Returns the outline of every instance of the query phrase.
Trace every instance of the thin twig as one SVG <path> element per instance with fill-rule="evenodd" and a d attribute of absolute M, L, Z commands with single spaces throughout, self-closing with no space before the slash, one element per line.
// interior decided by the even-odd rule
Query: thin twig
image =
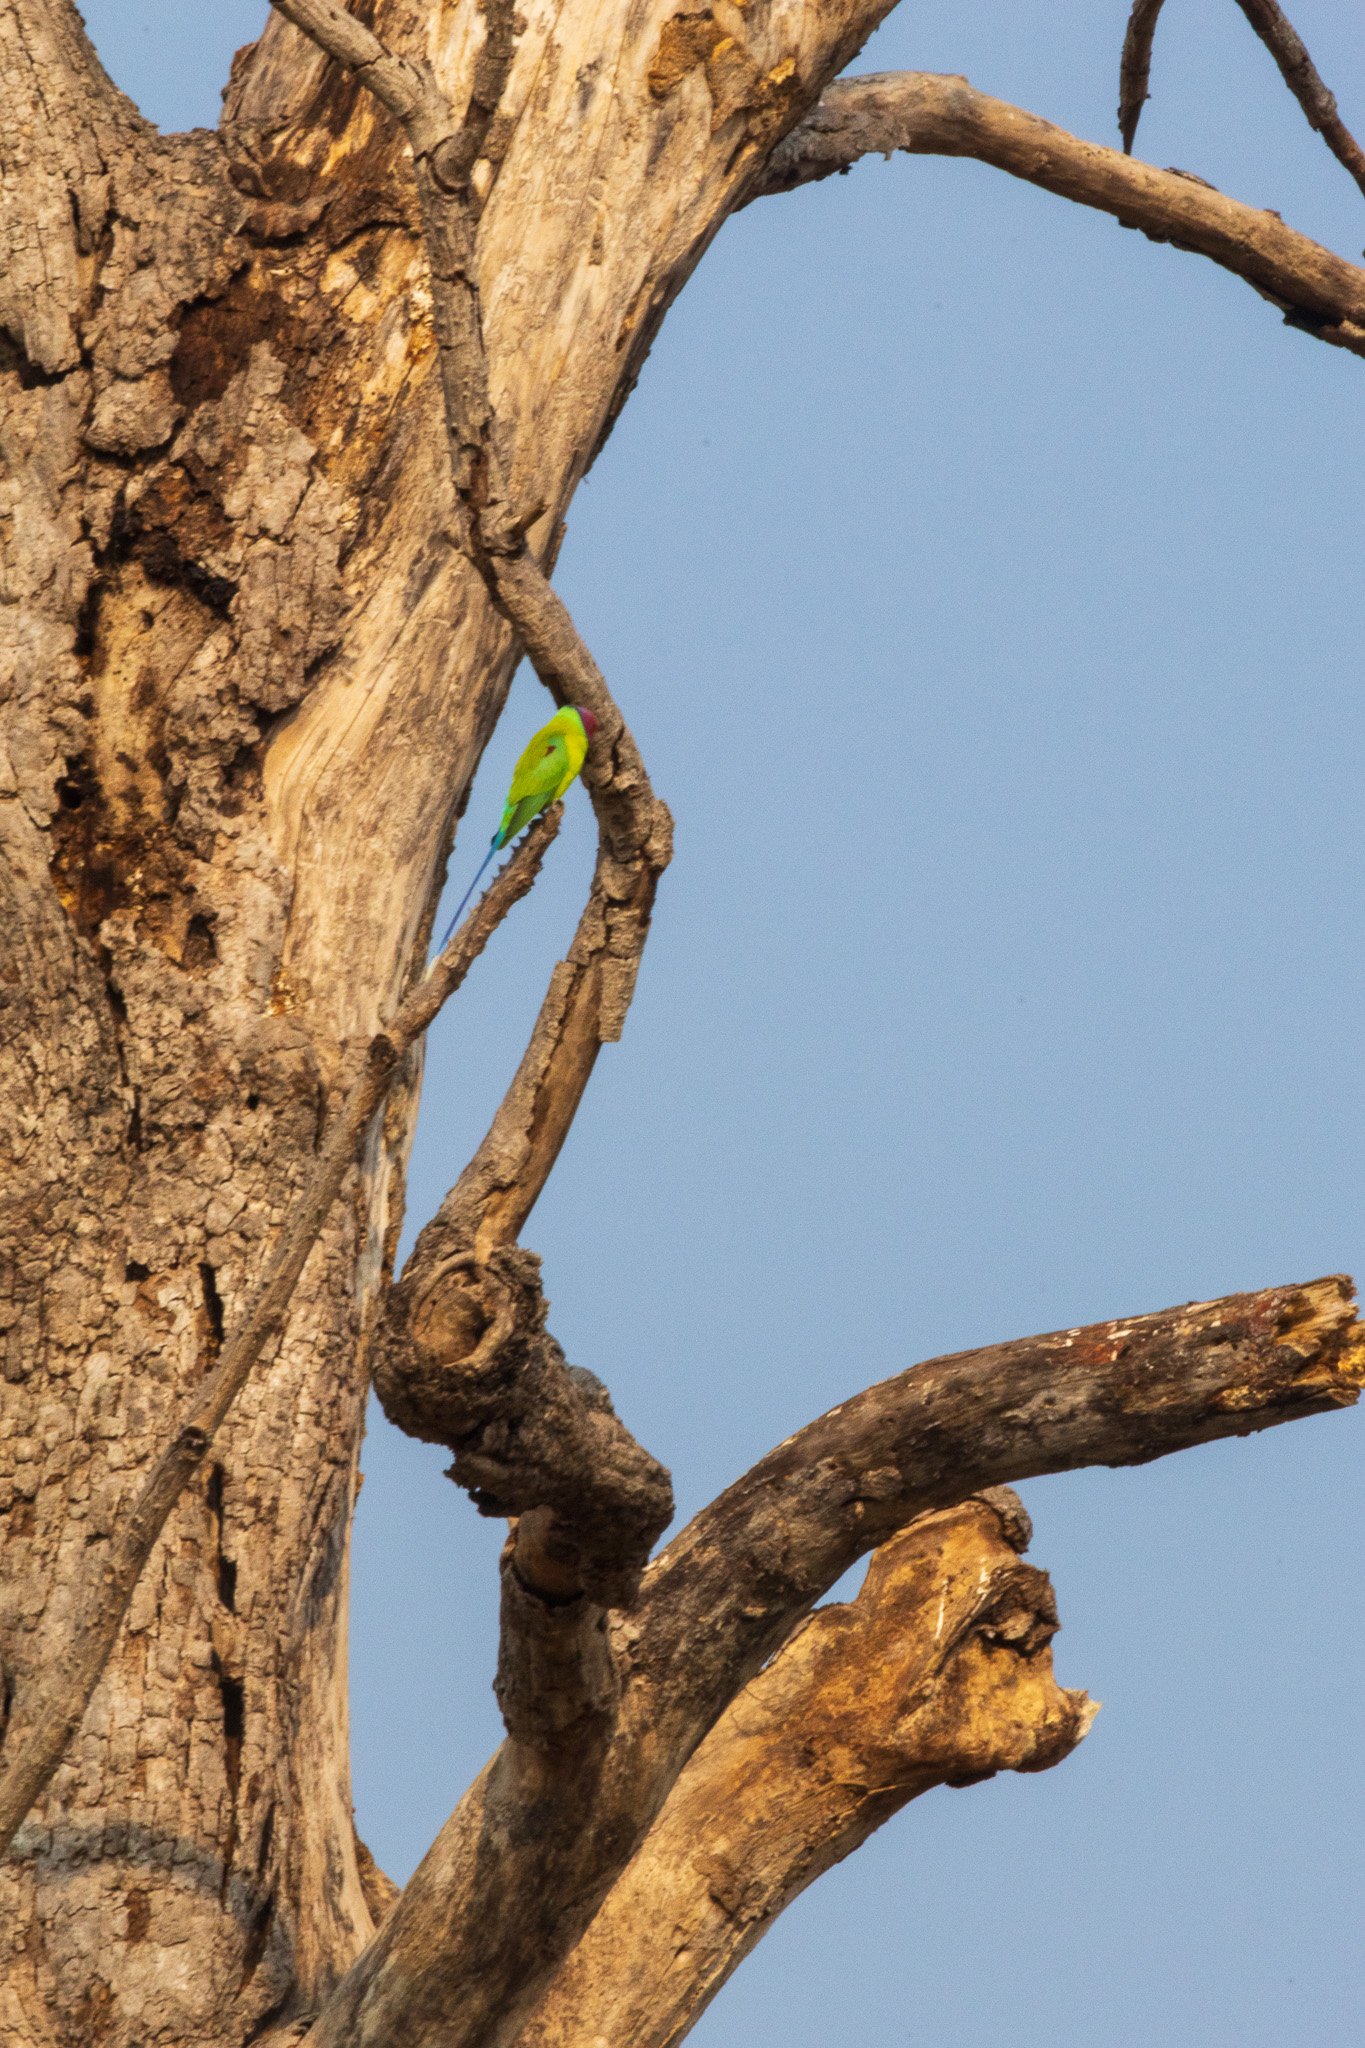
<path fill-rule="evenodd" d="M 1134 0 L 1126 30 L 1121 59 L 1118 121 L 1125 153 L 1131 153 L 1143 106 L 1148 98 L 1151 55 L 1155 29 L 1164 0 Z"/>
<path fill-rule="evenodd" d="M 1275 0 L 1238 0 L 1245 17 L 1273 56 L 1285 82 L 1300 105 L 1311 127 L 1321 134 L 1328 147 L 1365 194 L 1365 152 L 1340 117 L 1336 99 L 1323 81 L 1299 35 Z"/>
<path fill-rule="evenodd" d="M 390 1024 L 369 1042 L 304 1188 L 290 1207 L 263 1279 L 244 1321 L 224 1347 L 217 1365 L 183 1413 L 179 1425 L 110 1542 L 64 1649 L 48 1666 L 31 1696 L 17 1700 L 0 1766 L 0 1854 L 48 1784 L 83 1716 L 113 1647 L 139 1578 L 173 1507 L 197 1469 L 252 1369 L 284 1324 L 297 1282 L 401 1061 L 460 983 L 509 909 L 530 889 L 559 821 L 558 807 L 537 823 L 433 965 L 403 1001 Z"/>
<path fill-rule="evenodd" d="M 1326 342 L 1365 356 L 1365 271 L 1285 224 L 1276 213 L 1251 207 L 1180 171 L 1162 170 L 1071 134 L 1033 114 L 975 90 L 965 78 L 918 73 L 871 75 L 833 83 L 811 114 L 775 150 L 756 196 L 778 192 L 839 172 L 863 155 L 899 151 L 973 157 L 1082 205 L 1102 210 L 1151 238 L 1204 256 L 1242 278 L 1286 315 L 1286 320 Z"/>

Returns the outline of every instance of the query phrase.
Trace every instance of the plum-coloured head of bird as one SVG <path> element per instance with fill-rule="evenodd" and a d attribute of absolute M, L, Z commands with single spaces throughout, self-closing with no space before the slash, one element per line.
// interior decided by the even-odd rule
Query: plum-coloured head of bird
<path fill-rule="evenodd" d="M 584 728 L 585 733 L 589 742 L 593 739 L 598 728 L 599 721 L 592 711 L 582 706 L 575 706 Z"/>

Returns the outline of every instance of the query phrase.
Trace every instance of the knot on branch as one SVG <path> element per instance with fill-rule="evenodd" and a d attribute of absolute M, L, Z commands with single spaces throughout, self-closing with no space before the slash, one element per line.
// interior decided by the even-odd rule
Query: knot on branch
<path fill-rule="evenodd" d="M 547 1601 L 569 1601 L 584 1593 L 604 1608 L 629 1605 L 653 1543 L 673 1515 L 670 1476 L 633 1438 L 616 1416 L 604 1387 L 592 1374 L 568 1364 L 560 1346 L 548 1331 L 538 1258 L 518 1246 L 497 1247 L 480 1258 L 454 1246 L 441 1250 L 428 1239 L 393 1294 L 376 1349 L 375 1387 L 387 1416 L 407 1433 L 448 1447 L 455 1454 L 450 1473 L 484 1514 L 521 1518 L 515 1565 L 524 1586 Z"/>
<path fill-rule="evenodd" d="M 601 871 L 603 891 L 614 901 L 629 902 L 646 889 L 651 899 L 659 878 L 671 862 L 673 850 L 673 818 L 666 804 L 654 793 L 633 738 L 609 696 L 600 693 L 601 710 L 593 705 L 603 729 L 589 754 L 583 773 L 603 830 Z"/>
<path fill-rule="evenodd" d="M 428 159 L 432 178 L 442 193 L 449 197 L 462 198 L 466 197 L 473 160 L 467 138 L 462 134 L 451 134 L 443 137 L 432 150 Z"/>

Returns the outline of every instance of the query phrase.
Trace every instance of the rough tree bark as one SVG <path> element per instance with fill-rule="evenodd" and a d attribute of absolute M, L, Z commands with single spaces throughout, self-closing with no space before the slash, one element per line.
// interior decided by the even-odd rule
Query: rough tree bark
<path fill-rule="evenodd" d="M 307 2031 L 314 2043 L 574 2041 L 593 2011 L 608 2039 L 673 2041 L 794 1891 L 926 1785 L 1056 1761 L 1084 1734 L 1089 1708 L 1053 1685 L 1046 1644 L 1055 1615 L 1008 1500 L 965 1497 L 1025 1473 L 1149 1455 L 1351 1401 L 1363 1351 L 1344 1283 L 1323 1282 L 943 1361 L 859 1397 L 776 1451 L 645 1567 L 671 1509 L 666 1476 L 549 1335 L 535 1260 L 517 1242 L 604 1043 L 620 1033 L 669 829 L 603 681 L 545 586 L 572 493 L 618 414 L 669 304 L 734 208 L 890 147 L 974 153 L 1221 262 L 1329 340 L 1361 346 L 1365 273 L 1197 183 L 1132 165 L 942 79 L 827 88 L 889 0 L 771 0 L 763 7 L 488 0 L 290 0 L 342 64 L 281 18 L 235 62 L 219 131 L 160 136 L 105 78 L 69 0 L 0 0 L 0 421 L 3 509 L 0 1062 L 0 1524 L 1 1773 L 31 1747 L 143 1482 L 251 1312 L 258 1276 L 315 1175 L 358 1056 L 415 987 L 453 828 L 523 646 L 553 690 L 584 689 L 607 721 L 588 773 L 602 841 L 592 892 L 507 1100 L 397 1285 L 391 1277 L 420 1061 L 406 1057 L 304 1265 L 282 1333 L 247 1378 L 144 1567 L 88 1710 L 3 1866 L 2 2036 L 22 2048 L 86 2042 L 221 2048 Z M 453 1450 L 457 1478 L 511 1519 L 498 1686 L 509 1735 L 397 1905 L 351 1823 L 345 1691 L 346 1561 L 363 1403 L 371 1372 L 393 1417 Z M 855 1605 L 807 1617 L 850 1560 L 885 1545 Z M 690 1933 L 685 1966 L 652 1948 L 662 1909 Z"/>

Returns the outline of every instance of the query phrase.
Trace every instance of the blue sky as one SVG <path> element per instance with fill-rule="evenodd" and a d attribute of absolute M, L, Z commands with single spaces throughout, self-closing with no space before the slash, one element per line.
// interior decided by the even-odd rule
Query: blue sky
<path fill-rule="evenodd" d="M 724 230 L 665 326 L 630 405 L 575 505 L 558 579 L 638 735 L 679 832 L 625 1042 L 605 1053 L 551 1186 L 529 1225 L 568 1354 L 606 1378 L 628 1423 L 673 1469 L 683 1518 L 780 1437 L 856 1387 L 938 1351 L 1362 1265 L 1361 650 L 1365 365 L 1289 329 L 1243 284 L 977 164 L 900 160 L 751 208 Z M 1058 1674 L 1105 1702 L 1088 1743 L 1059 1770 L 923 1799 L 792 1907 L 696 2028 L 700 2048 L 813 2048 L 844 2039 L 1026 2048 L 1352 2048 L 1361 2038 L 1362 1418 L 1314 1420 L 1135 1471 L 1082 1473 L 1023 1488 L 1061 1607 Z M 499 1734 L 491 1681 L 498 1535 L 441 1476 L 442 1458 L 374 1421 L 356 1535 L 352 1635 L 357 1818 L 380 1861 L 402 1879 Z M 1365 201 L 1307 128 L 1232 0 L 1174 0 L 1163 16 L 1140 152 L 1200 174 L 1358 258 Z M 577 911 L 592 854 L 588 804 L 576 794 L 547 875 L 434 1033 L 408 1207 L 420 1225 L 484 1129 Z M 858 65 L 949 70 L 1100 141 L 1111 141 L 1125 1 L 907 0 Z M 255 1 L 91 0 L 86 19 L 115 77 L 166 127 L 213 122 L 230 53 L 265 17 Z M 1357 129 L 1365 129 L 1365 17 L 1335 0 L 1299 0 L 1293 17 Z M 523 673 L 481 775 L 451 878 L 462 892 L 543 697 Z"/>

